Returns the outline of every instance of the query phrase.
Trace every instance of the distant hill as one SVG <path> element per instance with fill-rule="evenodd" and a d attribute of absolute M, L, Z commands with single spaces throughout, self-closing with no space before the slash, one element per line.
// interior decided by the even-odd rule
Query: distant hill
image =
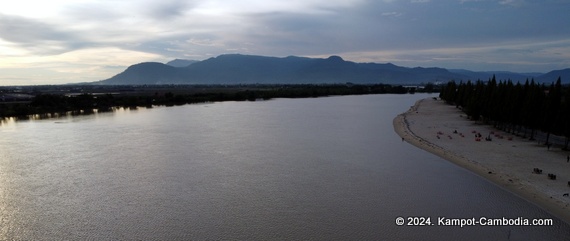
<path fill-rule="evenodd" d="M 169 62 L 165 64 L 168 65 L 175 67 L 186 67 L 194 63 L 198 62 L 200 61 L 194 60 L 176 59 Z"/>
<path fill-rule="evenodd" d="M 182 61 L 178 61 L 170 64 L 152 63 L 142 63 L 131 66 L 121 73 L 108 79 L 97 82 L 99 84 L 119 85 L 124 84 L 256 84 L 295 84 L 306 83 L 310 84 L 327 83 L 372 83 L 405 84 L 445 81 L 452 79 L 464 78 L 465 76 L 453 73 L 441 68 L 409 68 L 397 66 L 392 64 L 358 63 L 343 60 L 340 56 L 332 56 L 326 59 L 318 58 L 308 58 L 291 56 L 283 58 L 250 55 L 230 54 L 222 55 L 202 61 L 192 63 L 185 67 L 173 67 Z"/>
<path fill-rule="evenodd" d="M 375 63 L 357 63 L 343 60 L 340 56 L 332 56 L 328 58 L 310 58 L 291 56 L 282 58 L 262 56 L 234 54 L 227 54 L 200 61 L 183 60 L 177 59 L 164 64 L 160 63 L 142 63 L 131 66 L 123 72 L 108 79 L 96 82 L 96 84 L 114 85 L 159 84 L 309 84 L 332 83 L 345 83 L 349 82 L 361 84 L 377 83 L 392 84 L 411 84 L 445 82 L 452 80 L 460 81 L 473 80 L 487 80 L 495 74 L 498 80 L 504 80 L 509 79 L 523 82 L 527 79 L 533 78 L 538 81 L 549 83 L 554 81 L 561 75 L 565 83 L 570 82 L 570 69 L 549 72 L 548 74 L 532 73 L 525 74 L 499 71 L 493 72 L 477 72 L 466 70 L 449 70 L 442 68 L 424 68 L 420 67 L 412 68 L 397 66 L 390 63 L 383 64 Z"/>
<path fill-rule="evenodd" d="M 181 74 L 180 68 L 173 67 L 165 64 L 152 62 L 146 62 L 133 65 L 129 67 L 122 73 L 118 74 L 111 78 L 104 81 L 99 82 L 100 84 L 111 85 L 128 85 L 151 84 L 167 84 L 175 82 L 180 81 L 182 75 Z"/>
<path fill-rule="evenodd" d="M 540 82 L 549 83 L 557 81 L 558 77 L 561 77 L 562 83 L 565 84 L 570 84 L 570 68 L 566 68 L 566 69 L 559 70 L 555 70 L 539 76 L 536 79 Z"/>

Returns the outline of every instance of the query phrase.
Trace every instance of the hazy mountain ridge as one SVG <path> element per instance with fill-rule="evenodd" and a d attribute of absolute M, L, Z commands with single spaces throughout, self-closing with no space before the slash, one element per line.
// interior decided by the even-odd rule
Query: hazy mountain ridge
<path fill-rule="evenodd" d="M 200 61 L 195 60 L 177 59 L 170 61 L 165 64 L 174 67 L 186 67 L 194 63 L 198 62 Z"/>
<path fill-rule="evenodd" d="M 547 83 L 554 82 L 559 78 L 557 77 L 561 77 L 562 83 L 570 83 L 570 68 L 569 68 L 564 69 L 551 71 L 545 74 L 538 76 L 537 79 L 540 83 L 541 82 Z"/>
<path fill-rule="evenodd" d="M 332 56 L 328 58 L 311 58 L 291 56 L 282 58 L 250 55 L 232 54 L 226 54 L 200 61 L 185 60 L 177 59 L 164 64 L 160 63 L 143 63 L 132 65 L 122 72 L 108 79 L 96 82 L 98 84 L 118 85 L 123 84 L 198 84 L 308 84 L 331 83 L 344 83 L 349 82 L 363 84 L 373 83 L 396 84 L 415 84 L 433 82 L 446 82 L 450 80 L 462 81 L 471 80 L 487 80 L 495 74 L 498 80 L 504 80 L 509 79 L 522 82 L 533 77 L 536 81 L 548 83 L 555 81 L 560 75 L 565 83 L 570 82 L 570 69 L 552 71 L 546 74 L 534 73 L 518 73 L 502 71 L 488 72 L 478 72 L 466 70 L 450 70 L 434 67 L 427 68 L 419 67 L 411 68 L 398 66 L 390 63 L 383 64 L 377 63 L 358 63 L 343 60 L 340 56 Z"/>
<path fill-rule="evenodd" d="M 98 82 L 101 84 L 115 85 L 132 84 L 166 84 L 178 81 L 182 75 L 181 74 L 181 70 L 178 68 L 170 66 L 165 64 L 154 62 L 145 62 L 130 66 L 124 71 L 120 73 L 109 79 Z"/>

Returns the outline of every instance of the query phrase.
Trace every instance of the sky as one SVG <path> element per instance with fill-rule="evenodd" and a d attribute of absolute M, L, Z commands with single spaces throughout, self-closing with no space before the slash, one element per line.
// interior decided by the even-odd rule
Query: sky
<path fill-rule="evenodd" d="M 43 85 L 98 81 L 112 77 L 133 64 L 152 61 L 165 63 L 176 58 L 200 60 L 231 53 L 283 57 L 290 55 L 321 58 L 337 55 L 354 62 L 391 63 L 407 67 L 438 67 L 479 71 L 547 72 L 558 69 L 570 68 L 570 0 L 239 0 L 19 0 L 0 2 L 0 85 Z"/>

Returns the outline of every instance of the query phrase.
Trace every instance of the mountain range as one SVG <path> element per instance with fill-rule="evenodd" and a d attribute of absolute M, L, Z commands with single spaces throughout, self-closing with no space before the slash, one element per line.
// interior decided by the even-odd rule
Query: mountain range
<path fill-rule="evenodd" d="M 200 61 L 176 59 L 167 63 L 148 62 L 136 64 L 129 67 L 124 71 L 108 79 L 99 81 L 93 84 L 110 85 L 194 84 L 299 84 L 350 83 L 367 84 L 379 83 L 388 84 L 413 84 L 446 82 L 450 80 L 487 80 L 495 75 L 498 80 L 510 80 L 523 82 L 527 79 L 533 79 L 538 82 L 550 83 L 555 81 L 560 75 L 564 83 L 570 83 L 570 68 L 543 73 L 518 73 L 501 71 L 491 72 L 478 72 L 460 69 L 428 68 L 417 67 L 413 68 L 403 67 L 388 63 L 384 64 L 376 63 L 357 63 L 345 60 L 338 56 L 333 56 L 326 58 L 311 58 L 291 56 L 282 58 L 262 56 L 234 54 L 226 54 Z"/>

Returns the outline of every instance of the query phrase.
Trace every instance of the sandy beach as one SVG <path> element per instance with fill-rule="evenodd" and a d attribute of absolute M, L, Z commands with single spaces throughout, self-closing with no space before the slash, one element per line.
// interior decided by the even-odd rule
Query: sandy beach
<path fill-rule="evenodd" d="M 570 153 L 554 147 L 549 150 L 543 145 L 496 129 L 491 126 L 476 122 L 467 119 L 466 115 L 454 106 L 447 105 L 442 101 L 429 98 L 420 100 L 406 112 L 397 116 L 393 122 L 395 130 L 405 141 L 474 172 L 537 205 L 570 224 L 570 197 L 563 195 L 570 192 L 570 165 L 566 157 Z M 556 174 L 556 181 L 549 178 L 548 173 Z M 542 169 L 542 174 L 533 172 L 535 168 Z M 490 141 L 484 140 L 489 136 L 493 139 Z"/>

